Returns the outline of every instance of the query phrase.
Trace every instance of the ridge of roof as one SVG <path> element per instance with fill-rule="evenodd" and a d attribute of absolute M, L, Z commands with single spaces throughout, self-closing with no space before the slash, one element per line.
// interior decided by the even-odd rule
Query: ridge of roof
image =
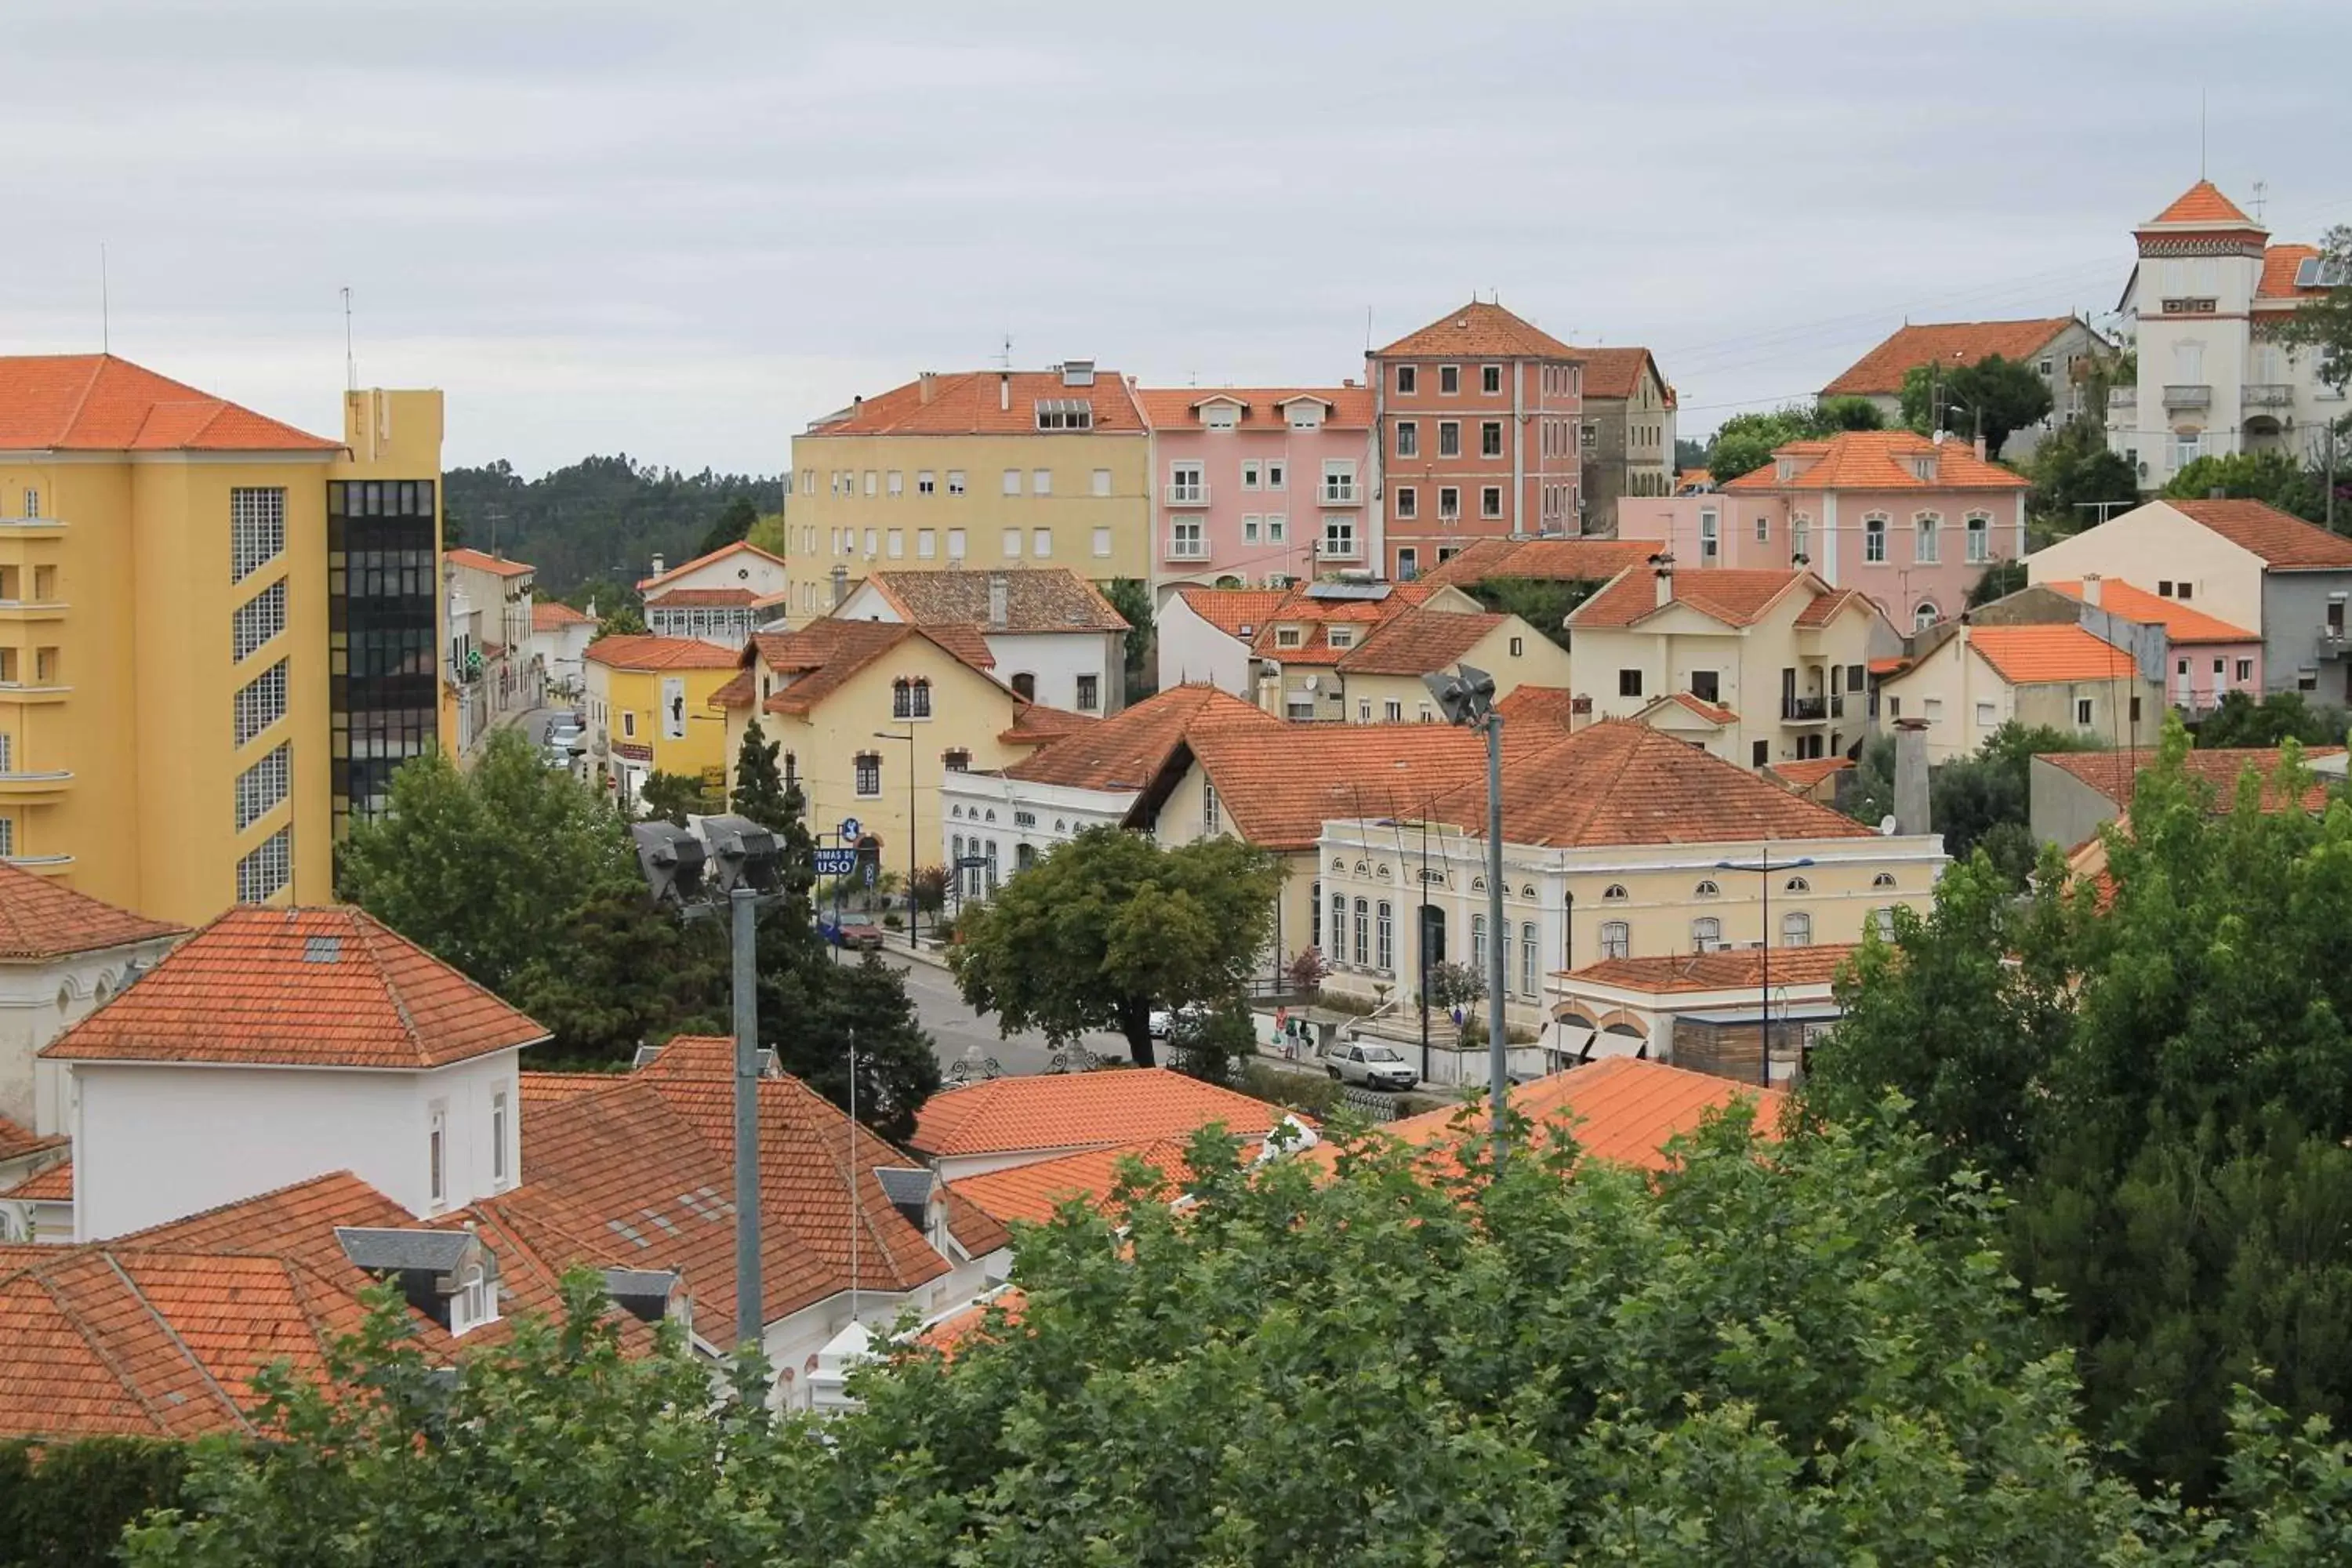
<path fill-rule="evenodd" d="M 518 576 L 534 573 L 536 568 L 530 564 L 498 556 L 493 556 L 469 547 L 458 546 L 444 550 L 444 560 L 467 568 L 503 576 Z"/>
<path fill-rule="evenodd" d="M 186 934 L 186 926 L 145 918 L 20 868 L 0 861 L 0 960 L 41 960 Z"/>
<path fill-rule="evenodd" d="M 1188 732 L 1203 723 L 1224 721 L 1281 729 L 1284 721 L 1209 683 L 1190 683 L 1167 689 L 1118 712 L 1048 742 L 1028 757 L 1002 770 L 1005 778 L 1054 786 L 1108 791 L 1146 788 L 1170 763 Z"/>
<path fill-rule="evenodd" d="M 1898 396 L 1909 370 L 1933 362 L 1955 367 L 1973 365 L 1996 353 L 2008 361 L 2031 358 L 2074 322 L 2074 316 L 2000 321 L 1904 324 L 1823 387 L 1820 396 Z"/>
<path fill-rule="evenodd" d="M 1677 606 L 1692 609 L 1727 626 L 1755 626 L 1786 595 L 1808 582 L 1815 589 L 1811 604 L 1836 593 L 1808 569 L 1706 567 L 1668 575 L 1669 597 L 1662 603 L 1657 599 L 1655 573 L 1629 566 L 1568 615 L 1569 627 L 1629 628 Z"/>
<path fill-rule="evenodd" d="M 0 356 L 0 449 L 148 451 L 331 451 L 342 449 L 341 441 L 327 440 L 108 353 Z"/>
<path fill-rule="evenodd" d="M 676 566 L 640 580 L 636 585 L 640 594 L 671 581 L 683 574 L 734 553 L 748 552 L 779 566 L 788 566 L 788 563 L 782 558 L 744 540 L 736 540 Z"/>
<path fill-rule="evenodd" d="M 1514 617 L 1495 612 L 1463 612 L 1423 605 L 1415 606 L 1375 625 L 1366 637 L 1339 657 L 1336 667 L 1345 674 L 1423 676 L 1463 658 L 1482 639 Z"/>
<path fill-rule="evenodd" d="M 1146 424 L 1158 430 L 1202 429 L 1195 411 L 1205 403 L 1225 399 L 1244 405 L 1237 427 L 1244 431 L 1276 431 L 1289 428 L 1282 406 L 1306 396 L 1324 403 L 1330 411 L 1323 421 L 1324 428 L 1369 430 L 1376 413 L 1371 389 L 1359 385 L 1341 386 L 1134 388 L 1134 395 Z"/>
<path fill-rule="evenodd" d="M 2019 490 L 2032 488 L 2025 477 L 1976 454 L 1970 443 L 1951 439 L 1938 442 L 1909 431 L 1843 431 L 1830 438 L 1792 442 L 1774 451 L 1776 460 L 1721 484 L 1719 491 L 1730 494 L 1773 493 L 1795 490 L 1867 489 L 1901 491 Z M 1786 480 L 1778 478 L 1777 458 L 1792 455 L 1811 457 L 1814 460 Z M 1936 457 L 1936 478 L 1922 479 L 1899 459 L 1930 455 Z"/>
<path fill-rule="evenodd" d="M 2133 622 L 2163 626 L 2171 643 L 2181 644 L 2246 643 L 2261 641 L 2260 636 L 2173 599 L 2165 598 L 2117 578 L 2103 580 L 2099 608 Z M 2041 585 L 2074 599 L 2087 603 L 2084 584 L 2080 579 L 2047 580 Z"/>
<path fill-rule="evenodd" d="M 2262 559 L 2270 570 L 2327 570 L 2352 567 L 2352 542 L 2259 500 L 2245 499 L 2165 500 L 2161 503 Z"/>
<path fill-rule="evenodd" d="M 735 668 L 739 661 L 739 650 L 722 647 L 698 638 L 646 634 L 617 634 L 600 637 L 587 644 L 583 658 L 618 669 L 640 671 L 668 669 L 724 669 Z"/>
<path fill-rule="evenodd" d="M 1069 385 L 1056 371 L 968 371 L 920 375 L 873 397 L 865 398 L 812 426 L 806 434 L 814 437 L 1000 434 L 1085 437 L 1089 435 L 1142 436 L 1149 427 L 1129 383 L 1116 371 L 1097 368 L 1087 384 Z M 1084 402 L 1091 408 L 1091 428 L 1083 430 L 1039 429 L 1035 408 L 1040 400 Z"/>
<path fill-rule="evenodd" d="M 1584 353 L 1563 342 L 1496 302 L 1474 300 L 1373 352 L 1368 358 L 1454 354 L 1469 356 L 1528 357 L 1580 362 Z"/>

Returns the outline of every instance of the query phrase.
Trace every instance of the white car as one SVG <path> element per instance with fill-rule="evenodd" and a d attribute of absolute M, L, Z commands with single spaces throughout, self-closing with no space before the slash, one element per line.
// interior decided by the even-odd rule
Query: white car
<path fill-rule="evenodd" d="M 1376 1089 L 1402 1090 L 1413 1089 L 1419 1078 L 1406 1058 L 1392 1047 L 1384 1044 L 1350 1041 L 1336 1045 L 1325 1060 L 1330 1078 Z"/>
<path fill-rule="evenodd" d="M 1151 1009 L 1147 1018 L 1150 1037 L 1156 1039 L 1169 1039 L 1178 1023 L 1196 1024 L 1209 1017 L 1211 1010 L 1201 1004 L 1191 1004 L 1180 1009 L 1159 1007 Z"/>

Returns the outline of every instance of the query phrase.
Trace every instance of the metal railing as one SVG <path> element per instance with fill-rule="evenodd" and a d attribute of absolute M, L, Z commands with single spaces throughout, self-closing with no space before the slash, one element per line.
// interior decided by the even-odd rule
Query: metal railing
<path fill-rule="evenodd" d="M 1210 554 L 1205 540 L 1188 541 L 1181 538 L 1171 538 L 1166 543 L 1165 559 L 1179 561 L 1206 560 Z"/>
<path fill-rule="evenodd" d="M 1823 721 L 1830 716 L 1830 700 L 1824 697 L 1783 697 L 1781 703 L 1781 717 L 1784 722 L 1802 722 Z"/>
<path fill-rule="evenodd" d="M 2294 400 L 2294 387 L 2290 384 L 2249 384 L 2243 388 L 2242 402 L 2246 406 L 2265 407 L 2290 406 Z"/>
<path fill-rule="evenodd" d="M 1170 483 L 1165 487 L 1164 497 L 1165 504 L 1171 506 L 1207 506 L 1210 502 L 1211 489 L 1206 481 L 1192 483 Z"/>

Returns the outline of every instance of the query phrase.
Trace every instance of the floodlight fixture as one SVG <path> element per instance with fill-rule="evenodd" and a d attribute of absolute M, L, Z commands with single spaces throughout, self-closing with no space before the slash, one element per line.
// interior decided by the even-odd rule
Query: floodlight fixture
<path fill-rule="evenodd" d="M 727 899 L 740 886 L 762 894 L 777 891 L 782 887 L 781 846 L 775 833 L 752 819 L 731 813 L 688 817 L 689 828 L 704 850 L 710 893 Z"/>
<path fill-rule="evenodd" d="M 663 820 L 630 825 L 641 872 L 655 901 L 685 907 L 699 903 L 704 897 L 705 847 L 694 834 Z"/>

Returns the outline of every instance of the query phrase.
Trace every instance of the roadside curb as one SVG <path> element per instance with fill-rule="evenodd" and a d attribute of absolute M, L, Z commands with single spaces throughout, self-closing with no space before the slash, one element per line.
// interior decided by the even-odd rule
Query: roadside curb
<path fill-rule="evenodd" d="M 886 932 L 884 940 L 885 950 L 945 973 L 950 969 L 943 955 L 915 946 L 901 935 Z"/>

